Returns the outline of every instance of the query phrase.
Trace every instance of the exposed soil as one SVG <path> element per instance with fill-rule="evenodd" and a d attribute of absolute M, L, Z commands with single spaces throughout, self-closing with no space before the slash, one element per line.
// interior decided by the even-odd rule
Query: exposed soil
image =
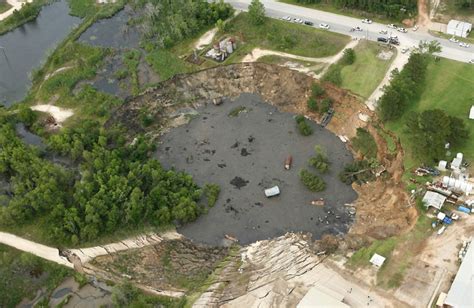
<path fill-rule="evenodd" d="M 139 249 L 130 250 L 96 258 L 91 264 L 104 270 L 109 274 L 118 277 L 125 277 L 129 280 L 145 285 L 158 290 L 191 291 L 196 287 L 200 287 L 207 277 L 223 259 L 228 253 L 228 248 L 223 248 L 209 247 L 193 244 L 187 239 L 166 241 L 155 245 Z"/>

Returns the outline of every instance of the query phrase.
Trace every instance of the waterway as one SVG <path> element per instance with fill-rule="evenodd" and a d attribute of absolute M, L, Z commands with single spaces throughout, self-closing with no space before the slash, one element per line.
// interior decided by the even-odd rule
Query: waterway
<path fill-rule="evenodd" d="M 31 85 L 30 74 L 33 69 L 38 68 L 48 55 L 71 31 L 75 27 L 80 24 L 81 19 L 69 15 L 69 8 L 67 2 L 63 0 L 51 4 L 44 7 L 38 17 L 34 20 L 12 31 L 0 36 L 0 57 L 0 103 L 9 106 L 16 102 L 21 101 L 26 95 L 28 90 Z"/>

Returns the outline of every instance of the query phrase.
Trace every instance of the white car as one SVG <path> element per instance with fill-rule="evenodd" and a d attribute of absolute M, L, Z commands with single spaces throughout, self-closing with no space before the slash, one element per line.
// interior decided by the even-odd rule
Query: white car
<path fill-rule="evenodd" d="M 328 24 L 324 23 L 320 23 L 319 26 L 319 28 L 324 29 L 329 29 L 330 27 Z"/>
<path fill-rule="evenodd" d="M 388 33 L 388 31 L 386 30 L 382 30 L 378 32 L 381 34 L 387 35 Z"/>
<path fill-rule="evenodd" d="M 469 48 L 470 46 L 470 44 L 462 42 L 460 42 L 459 45 L 460 47 Z"/>
<path fill-rule="evenodd" d="M 287 21 L 291 21 L 291 17 L 287 16 L 283 16 L 285 17 L 281 17 L 281 19 Z"/>
<path fill-rule="evenodd" d="M 397 26 L 394 24 L 389 24 L 388 27 L 393 29 L 397 29 Z"/>
<path fill-rule="evenodd" d="M 401 53 L 405 54 L 406 53 L 409 51 L 409 48 L 402 48 L 401 51 Z"/>
<path fill-rule="evenodd" d="M 295 18 L 294 17 L 293 22 L 301 24 L 303 23 L 303 20 L 299 18 Z"/>
<path fill-rule="evenodd" d="M 372 20 L 368 19 L 362 19 L 362 23 L 372 24 Z"/>
<path fill-rule="evenodd" d="M 396 29 L 398 30 L 397 31 L 404 33 L 405 33 L 409 32 L 404 28 L 400 27 Z"/>
<path fill-rule="evenodd" d="M 418 29 L 418 25 L 415 25 L 412 29 L 412 31 L 416 32 Z"/>
<path fill-rule="evenodd" d="M 453 43 L 459 43 L 459 39 L 458 41 L 454 36 L 449 39 L 449 41 Z"/>
<path fill-rule="evenodd" d="M 468 63 L 473 64 L 474 64 L 474 57 L 472 60 L 471 58 L 468 62 Z"/>

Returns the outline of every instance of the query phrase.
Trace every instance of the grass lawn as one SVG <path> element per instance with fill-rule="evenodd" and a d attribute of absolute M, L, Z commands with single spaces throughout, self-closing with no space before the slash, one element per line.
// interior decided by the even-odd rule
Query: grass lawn
<path fill-rule="evenodd" d="M 256 47 L 290 53 L 301 56 L 312 57 L 324 57 L 333 55 L 339 52 L 350 40 L 349 36 L 333 33 L 307 26 L 295 24 L 271 18 L 267 18 L 266 22 L 262 25 L 256 26 L 251 23 L 247 13 L 241 13 L 228 23 L 228 31 L 224 33 L 220 32 L 216 36 L 232 35 L 237 37 L 244 45 L 238 47 L 237 52 L 233 54 L 230 58 L 237 54 L 241 56 Z"/>
<path fill-rule="evenodd" d="M 388 60 L 382 60 L 376 56 L 382 51 L 388 51 L 388 49 L 380 46 L 374 42 L 363 41 L 355 48 L 356 56 L 356 60 L 352 65 L 344 66 L 341 71 L 342 81 L 342 87 L 348 89 L 366 99 L 368 98 L 377 87 L 383 79 L 390 65 L 395 57 L 395 54 Z"/>
<path fill-rule="evenodd" d="M 47 292 L 51 291 L 55 288 L 68 276 L 73 275 L 74 272 L 70 269 L 42 259 L 31 254 L 19 251 L 4 245 L 0 245 L 0 307 L 15 307 L 24 298 L 33 298 L 37 291 L 44 288 Z"/>
<path fill-rule="evenodd" d="M 424 91 L 419 101 L 415 103 L 407 112 L 420 111 L 438 108 L 443 110 L 451 115 L 459 117 L 465 121 L 470 132 L 469 140 L 462 147 L 453 149 L 451 153 L 462 152 L 467 160 L 474 161 L 474 120 L 469 120 L 468 117 L 470 108 L 474 103 L 474 65 L 441 58 L 439 62 L 433 62 L 428 66 L 426 86 Z M 408 139 L 408 133 L 405 128 L 404 116 L 401 119 L 395 122 L 387 123 L 386 127 L 395 132 L 400 138 L 406 153 L 405 158 L 405 169 L 408 170 L 422 162 L 411 154 Z M 447 158 L 452 159 L 452 156 Z"/>
<path fill-rule="evenodd" d="M 5 2 L 0 2 L 0 14 L 5 12 L 11 8 L 11 5 L 9 3 Z"/>

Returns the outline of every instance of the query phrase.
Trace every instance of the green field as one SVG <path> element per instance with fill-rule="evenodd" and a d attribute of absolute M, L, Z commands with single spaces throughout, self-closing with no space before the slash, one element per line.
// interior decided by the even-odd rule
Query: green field
<path fill-rule="evenodd" d="M 445 59 L 442 59 L 438 62 L 432 62 L 428 67 L 425 89 L 421 96 L 420 101 L 416 103 L 406 112 L 420 111 L 438 108 L 444 110 L 451 115 L 459 117 L 465 121 L 470 132 L 470 136 L 468 142 L 461 148 L 452 149 L 452 153 L 460 152 L 464 153 L 466 159 L 470 161 L 474 161 L 474 120 L 468 120 L 469 111 L 474 102 L 474 65 L 459 62 Z M 411 154 L 407 136 L 409 132 L 406 131 L 404 117 L 396 122 L 387 123 L 387 127 L 396 133 L 401 139 L 402 145 L 406 152 L 405 161 L 405 169 L 413 167 L 422 162 Z"/>
<path fill-rule="evenodd" d="M 65 277 L 72 275 L 73 271 L 65 267 L 46 261 L 28 253 L 18 251 L 18 250 L 0 244 L 0 307 L 14 307 L 24 298 L 34 298 L 38 290 L 43 289 L 48 292 L 52 291 L 55 288 L 63 281 Z"/>
<path fill-rule="evenodd" d="M 4 12 L 5 12 L 11 8 L 11 5 L 6 2 L 0 2 L 0 14 Z"/>
<path fill-rule="evenodd" d="M 376 43 L 363 41 L 355 48 L 356 56 L 355 62 L 352 65 L 344 66 L 341 71 L 342 81 L 342 88 L 348 89 L 366 99 L 368 98 L 377 87 L 383 79 L 390 65 L 395 57 L 395 54 L 388 60 L 382 60 L 376 56 L 382 51 L 388 51 L 388 49 L 380 46 Z"/>
<path fill-rule="evenodd" d="M 256 47 L 290 53 L 296 55 L 310 57 L 325 57 L 333 55 L 339 52 L 351 40 L 348 36 L 337 34 L 307 26 L 295 24 L 275 19 L 268 18 L 263 25 L 255 26 L 250 21 L 247 13 L 241 13 L 228 23 L 228 31 L 218 33 L 215 37 L 220 37 L 226 35 L 232 35 L 237 37 L 244 45 L 239 47 L 234 55 L 237 54 L 241 56 L 249 52 Z"/>

